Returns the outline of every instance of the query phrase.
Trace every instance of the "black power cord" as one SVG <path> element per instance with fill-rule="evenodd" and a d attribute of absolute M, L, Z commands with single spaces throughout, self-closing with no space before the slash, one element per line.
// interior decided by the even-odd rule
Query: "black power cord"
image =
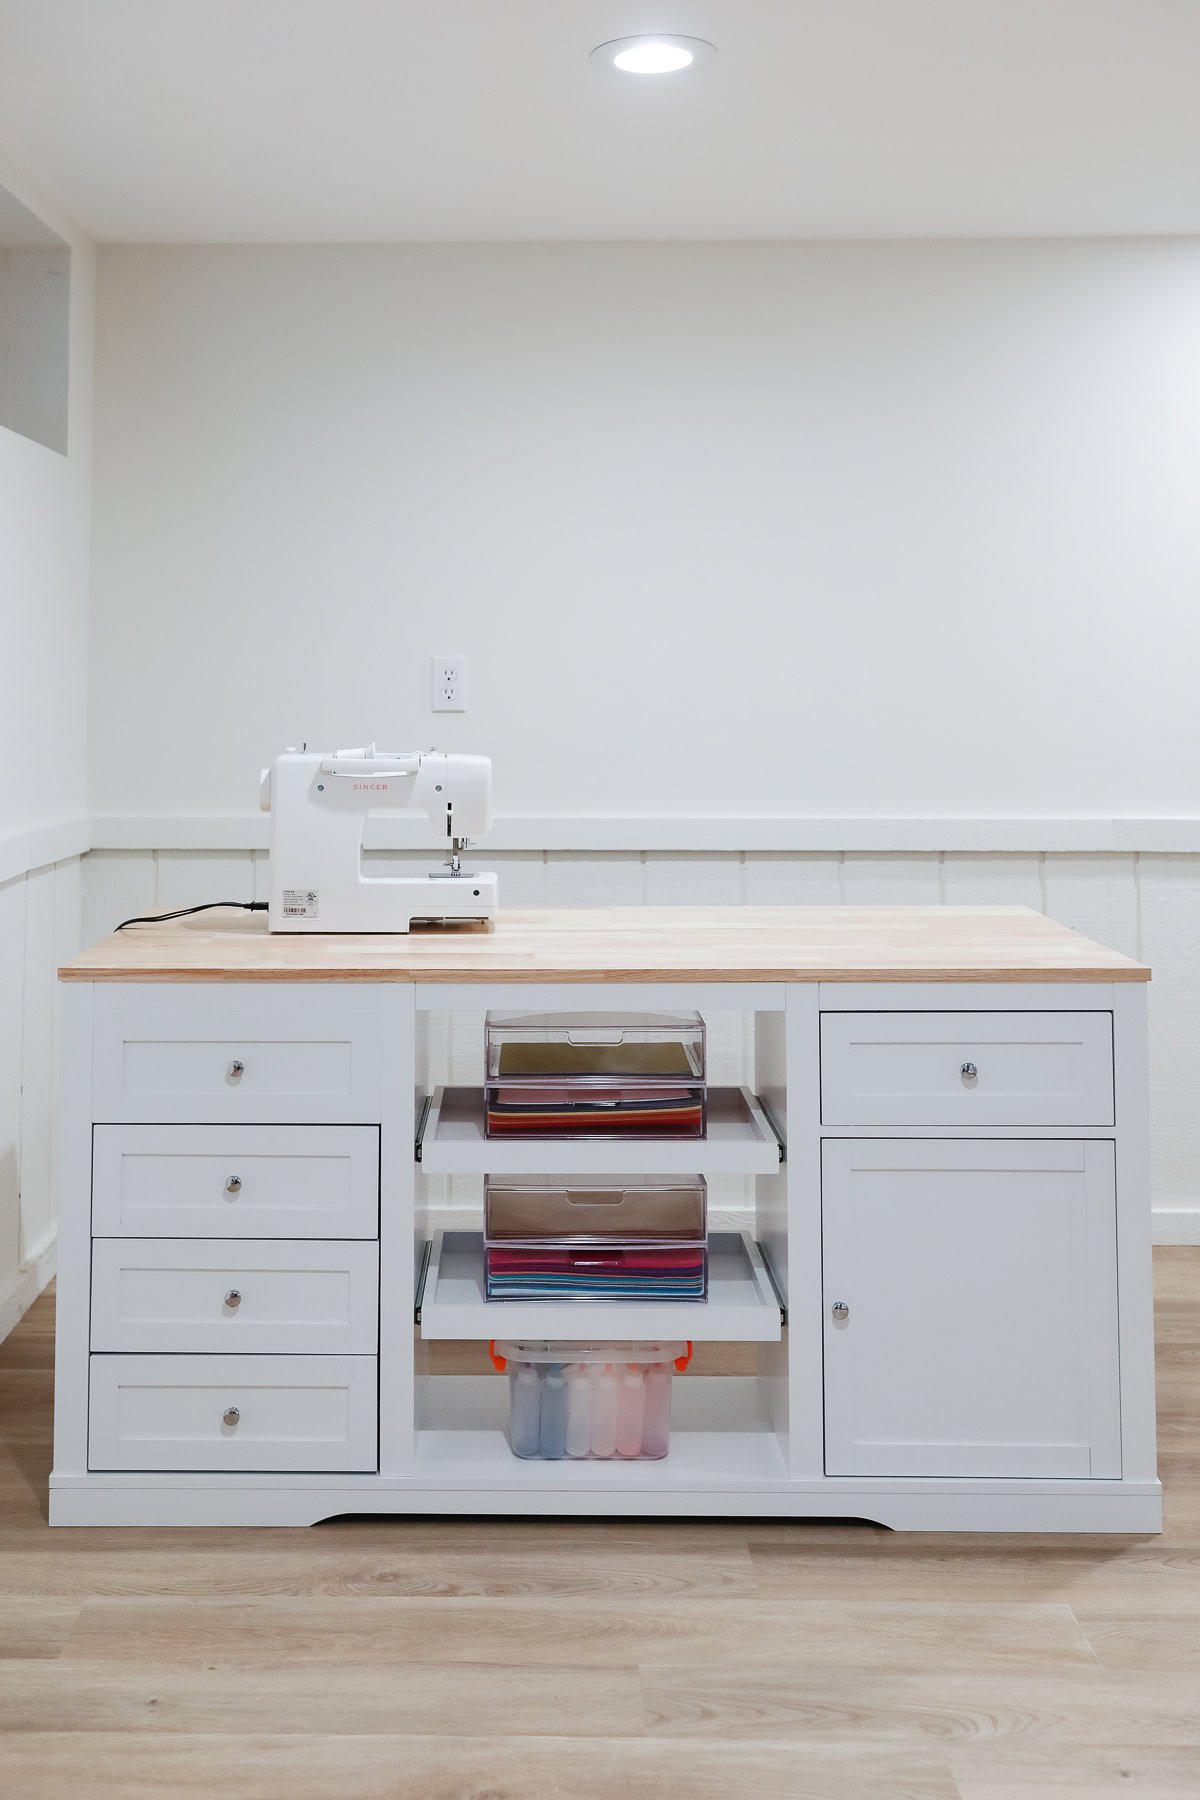
<path fill-rule="evenodd" d="M 117 932 L 131 925 L 162 922 L 216 908 L 225 907 L 235 908 L 253 912 L 268 910 L 268 901 L 260 902 L 211 902 L 183 908 L 157 915 L 147 915 L 130 918 L 123 921 L 114 928 Z"/>

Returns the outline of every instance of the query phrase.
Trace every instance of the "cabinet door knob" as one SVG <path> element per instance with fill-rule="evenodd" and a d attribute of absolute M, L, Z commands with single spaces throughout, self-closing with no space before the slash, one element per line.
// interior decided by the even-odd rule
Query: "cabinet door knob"
<path fill-rule="evenodd" d="M 229 1427 L 235 1427 L 238 1423 L 240 1419 L 240 1408 L 234 1404 L 226 1408 L 222 1416 L 224 1424 Z"/>
<path fill-rule="evenodd" d="M 966 1082 L 974 1082 L 978 1076 L 978 1070 L 974 1062 L 968 1061 L 962 1064 L 960 1072 L 962 1079 Z"/>
<path fill-rule="evenodd" d="M 236 1174 L 231 1174 L 226 1179 L 224 1186 L 226 1192 L 232 1195 L 236 1195 L 241 1191 L 242 1185 L 242 1178 Z"/>
<path fill-rule="evenodd" d="M 849 1305 L 842 1301 L 835 1301 L 831 1309 L 831 1316 L 835 1322 L 843 1323 L 849 1319 Z"/>
<path fill-rule="evenodd" d="M 235 1058 L 229 1062 L 227 1069 L 227 1076 L 232 1079 L 237 1079 L 244 1073 L 245 1067 L 243 1060 Z"/>
<path fill-rule="evenodd" d="M 231 1288 L 224 1296 L 224 1305 L 229 1308 L 234 1309 L 240 1306 L 242 1299 L 241 1291 L 235 1288 Z"/>

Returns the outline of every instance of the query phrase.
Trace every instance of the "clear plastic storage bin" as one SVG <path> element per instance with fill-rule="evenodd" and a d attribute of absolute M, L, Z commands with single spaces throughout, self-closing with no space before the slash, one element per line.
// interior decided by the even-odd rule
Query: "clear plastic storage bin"
<path fill-rule="evenodd" d="M 705 1026 L 698 1013 L 675 1015 L 600 1013 L 573 1015 L 488 1013 L 485 1030 L 486 1126 L 488 1136 L 535 1138 L 562 1136 L 591 1138 L 628 1137 L 703 1138 L 706 1130 Z"/>
<path fill-rule="evenodd" d="M 654 1460 L 669 1454 L 672 1375 L 686 1368 L 691 1358 L 691 1343 L 611 1344 L 493 1342 L 489 1350 L 496 1369 L 508 1373 L 510 1389 L 510 1447 L 517 1457 L 556 1460 L 564 1458 Z"/>
<path fill-rule="evenodd" d="M 485 1184 L 485 1292 L 488 1300 L 659 1300 L 704 1301 L 707 1297 L 706 1185 L 702 1177 L 577 1177 L 488 1175 Z"/>

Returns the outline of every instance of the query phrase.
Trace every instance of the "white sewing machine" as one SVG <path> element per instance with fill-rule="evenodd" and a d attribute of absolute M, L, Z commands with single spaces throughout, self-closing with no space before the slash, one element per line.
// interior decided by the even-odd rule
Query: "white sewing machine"
<path fill-rule="evenodd" d="M 489 757 L 435 752 L 384 752 L 372 746 L 325 752 L 287 749 L 261 777 L 260 807 L 271 814 L 269 929 L 278 932 L 407 932 L 414 921 L 494 921 L 497 905 L 497 875 L 463 871 L 460 857 L 470 842 L 491 829 L 491 765 Z M 409 810 L 426 814 L 448 849 L 444 870 L 396 876 L 365 874 L 362 865 L 363 832 L 368 813 Z"/>

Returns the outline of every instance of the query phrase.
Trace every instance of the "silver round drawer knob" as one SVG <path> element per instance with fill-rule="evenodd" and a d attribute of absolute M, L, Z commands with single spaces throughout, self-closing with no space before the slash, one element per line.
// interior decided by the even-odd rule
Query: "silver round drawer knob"
<path fill-rule="evenodd" d="M 224 1304 L 227 1308 L 234 1309 L 238 1308 L 242 1301 L 242 1296 L 241 1291 L 236 1288 L 232 1288 L 224 1295 Z"/>
<path fill-rule="evenodd" d="M 831 1312 L 832 1319 L 838 1323 L 845 1323 L 849 1317 L 849 1308 L 847 1303 L 838 1300 L 832 1305 Z"/>
<path fill-rule="evenodd" d="M 232 1079 L 237 1079 L 245 1072 L 245 1066 L 243 1061 L 235 1058 L 229 1062 L 227 1069 L 227 1076 Z"/>
<path fill-rule="evenodd" d="M 978 1077 L 978 1070 L 976 1065 L 969 1061 L 962 1064 L 960 1072 L 962 1079 L 966 1082 L 974 1082 Z"/>
<path fill-rule="evenodd" d="M 224 1412 L 222 1416 L 224 1424 L 229 1427 L 235 1427 L 238 1423 L 240 1419 L 240 1411 L 239 1407 L 235 1405 L 230 1405 Z"/>
<path fill-rule="evenodd" d="M 237 1195 L 241 1191 L 243 1183 L 241 1177 L 235 1174 L 231 1174 L 226 1180 L 224 1184 L 225 1191 L 232 1195 Z"/>

